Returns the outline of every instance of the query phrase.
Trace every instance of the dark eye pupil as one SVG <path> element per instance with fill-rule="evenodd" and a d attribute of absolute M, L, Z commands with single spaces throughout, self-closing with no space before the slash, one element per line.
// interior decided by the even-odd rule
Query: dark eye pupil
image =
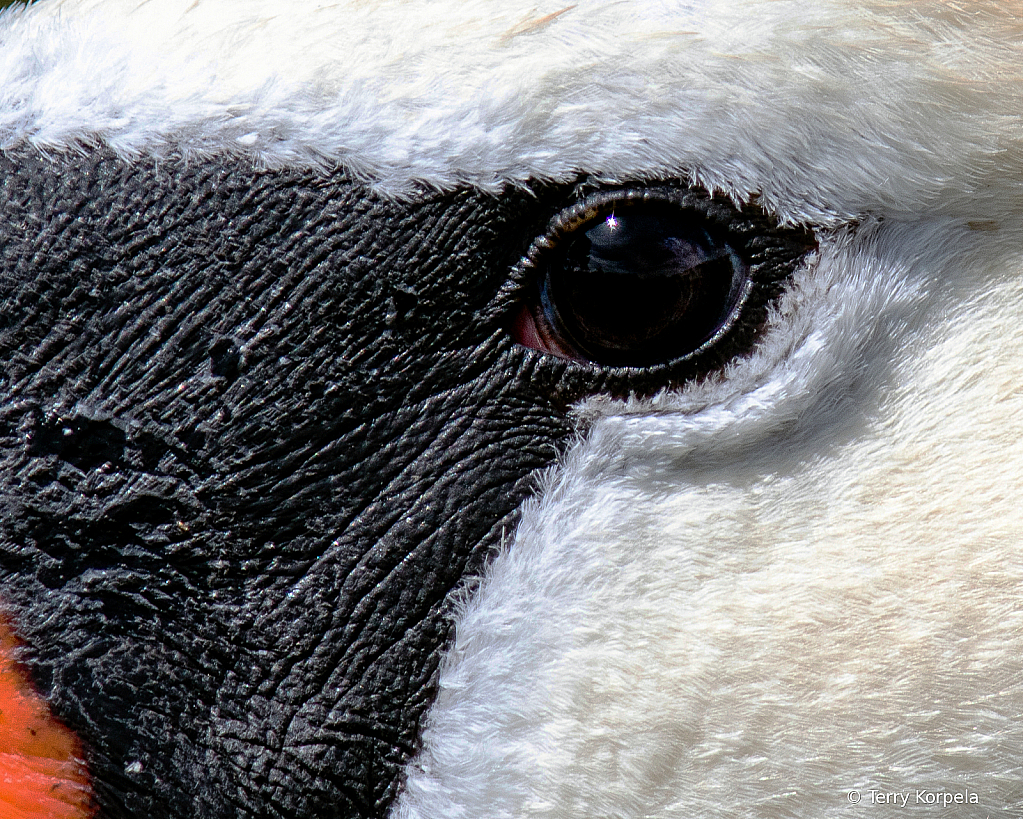
<path fill-rule="evenodd" d="M 727 242 L 712 236 L 703 220 L 667 203 L 620 204 L 586 230 L 585 226 L 569 235 L 549 254 L 541 287 L 541 305 L 547 321 L 581 356 L 603 364 L 643 365 L 692 352 L 717 331 L 732 313 L 746 276 L 746 268 Z"/>

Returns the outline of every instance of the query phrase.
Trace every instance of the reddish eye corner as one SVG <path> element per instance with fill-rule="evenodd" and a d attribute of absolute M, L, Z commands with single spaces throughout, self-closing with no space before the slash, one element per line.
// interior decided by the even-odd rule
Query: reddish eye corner
<path fill-rule="evenodd" d="M 516 314 L 509 329 L 510 335 L 516 343 L 529 348 L 549 352 L 553 352 L 546 349 L 541 339 L 534 319 L 531 312 L 527 306 L 523 305 Z"/>
<path fill-rule="evenodd" d="M 569 360 L 585 362 L 586 358 L 580 355 L 565 343 L 560 341 L 542 314 L 535 315 L 529 304 L 524 304 L 517 312 L 509 328 L 509 334 L 514 341 L 522 346 Z"/>

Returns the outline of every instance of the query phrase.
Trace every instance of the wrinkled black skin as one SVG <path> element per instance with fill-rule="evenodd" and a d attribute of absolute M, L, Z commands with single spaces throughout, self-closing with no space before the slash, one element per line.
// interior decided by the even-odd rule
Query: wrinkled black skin
<path fill-rule="evenodd" d="M 433 694 L 440 652 L 450 637 L 451 599 L 514 527 L 516 509 L 533 488 L 534 471 L 551 463 L 573 429 L 565 407 L 576 394 L 557 363 L 515 347 L 504 331 L 495 295 L 566 191 L 432 194 L 404 203 L 383 200 L 341 173 L 262 172 L 235 160 L 127 164 L 101 152 L 78 158 L 0 157 L 0 603 L 26 643 L 24 665 L 57 714 L 84 741 L 103 817 L 364 817 L 385 815 Z"/>
<path fill-rule="evenodd" d="M 127 163 L 97 151 L 85 156 L 0 156 L 0 607 L 25 642 L 24 665 L 56 713 L 84 742 L 102 817 L 199 819 L 383 817 L 396 793 L 436 686 L 439 657 L 450 638 L 452 603 L 514 528 L 517 508 L 576 430 L 567 407 L 586 394 L 650 393 L 715 370 L 756 343 L 769 304 L 814 240 L 807 232 L 780 228 L 755 208 L 742 209 L 678 182 L 655 183 L 680 204 L 679 219 L 709 220 L 748 263 L 752 290 L 739 318 L 693 354 L 637 369 L 569 362 L 515 346 L 506 330 L 513 315 L 534 300 L 545 247 L 557 240 L 558 218 L 596 190 L 588 181 L 487 194 L 470 190 L 387 201 L 341 173 L 262 172 L 237 159 Z"/>

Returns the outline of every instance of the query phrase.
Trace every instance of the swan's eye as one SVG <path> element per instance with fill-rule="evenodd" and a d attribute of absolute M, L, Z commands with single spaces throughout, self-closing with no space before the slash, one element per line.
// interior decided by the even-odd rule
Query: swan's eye
<path fill-rule="evenodd" d="M 641 366 L 678 359 L 701 348 L 729 325 L 749 288 L 749 268 L 714 223 L 696 209 L 646 193 L 642 197 L 604 196 L 597 202 L 587 202 L 562 214 L 546 237 L 535 245 L 528 262 L 537 270 L 536 287 L 512 326 L 513 338 L 525 346 L 567 358 L 607 365 Z"/>

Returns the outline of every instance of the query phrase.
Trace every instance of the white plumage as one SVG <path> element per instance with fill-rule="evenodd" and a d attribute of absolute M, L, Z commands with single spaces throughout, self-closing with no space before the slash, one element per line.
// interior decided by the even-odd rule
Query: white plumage
<path fill-rule="evenodd" d="M 1023 571 L 1019 550 L 1020 376 L 1018 358 L 1021 287 L 1013 252 L 991 259 L 992 238 L 938 219 L 934 224 L 886 224 L 824 241 L 818 261 L 797 277 L 761 350 L 714 383 L 625 408 L 601 403 L 588 407 L 594 426 L 527 510 L 517 537 L 464 610 L 417 764 L 395 816 L 819 817 L 898 816 L 905 805 L 879 801 L 891 795 L 973 794 L 974 807 L 948 806 L 949 816 L 1011 816 L 1020 811 L 1023 614 L 1019 600 Z"/>
<path fill-rule="evenodd" d="M 950 816 L 1014 817 L 1023 812 L 1023 552 L 1023 355 L 1023 76 L 1023 27 L 1014 3 L 772 2 L 613 3 L 403 2 L 307 3 L 300 8 L 260 2 L 66 2 L 7 12 L 0 19 L 0 147 L 60 151 L 103 142 L 124 156 L 238 153 L 271 165 L 344 166 L 391 196 L 467 183 L 491 190 L 529 180 L 689 178 L 817 230 L 821 248 L 795 275 L 758 348 L 705 382 L 629 403 L 593 396 L 577 408 L 588 430 L 525 506 L 521 525 L 462 608 L 418 757 L 392 815 L 398 819 L 482 819 L 486 817 L 897 817 L 913 807 Z"/>

